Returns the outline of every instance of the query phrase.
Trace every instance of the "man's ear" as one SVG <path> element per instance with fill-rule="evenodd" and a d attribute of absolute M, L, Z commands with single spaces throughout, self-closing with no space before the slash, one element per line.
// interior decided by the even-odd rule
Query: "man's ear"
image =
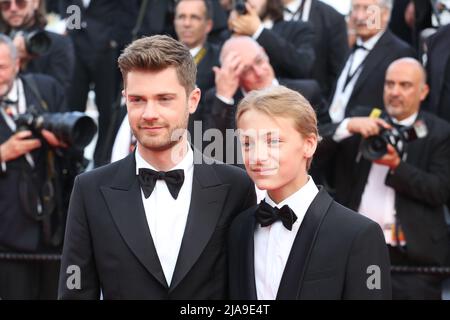
<path fill-rule="evenodd" d="M 189 113 L 192 114 L 196 111 L 197 108 L 200 101 L 201 95 L 201 91 L 197 86 L 190 94 L 188 100 L 188 105 Z"/>
<path fill-rule="evenodd" d="M 213 21 L 210 19 L 207 20 L 207 24 L 206 33 L 208 34 L 210 33 L 213 27 Z"/>
<path fill-rule="evenodd" d="M 421 90 L 420 96 L 420 100 L 421 102 L 425 100 L 429 92 L 429 88 L 428 84 L 423 84 Z"/>

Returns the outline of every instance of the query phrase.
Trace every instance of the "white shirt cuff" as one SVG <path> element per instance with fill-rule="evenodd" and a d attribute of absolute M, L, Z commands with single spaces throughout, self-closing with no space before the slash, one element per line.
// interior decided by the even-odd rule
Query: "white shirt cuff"
<path fill-rule="evenodd" d="M 252 36 L 253 39 L 256 40 L 257 40 L 260 35 L 263 32 L 264 28 L 264 27 L 261 23 L 258 28 L 254 34 Z"/>
<path fill-rule="evenodd" d="M 337 142 L 341 142 L 343 140 L 352 136 L 352 135 L 351 131 L 350 133 L 347 127 L 350 120 L 349 118 L 345 118 L 339 125 L 336 130 L 334 135 L 333 136 L 333 140 Z"/>
<path fill-rule="evenodd" d="M 218 94 L 216 94 L 216 97 L 224 103 L 231 106 L 234 106 L 234 99 L 232 98 L 227 98 Z"/>

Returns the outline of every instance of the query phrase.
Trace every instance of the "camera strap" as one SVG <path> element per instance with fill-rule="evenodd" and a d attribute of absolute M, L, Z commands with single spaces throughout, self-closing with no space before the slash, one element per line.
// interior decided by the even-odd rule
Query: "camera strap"
<path fill-rule="evenodd" d="M 30 88 L 32 92 L 38 100 L 40 105 L 41 106 L 43 110 L 48 111 L 48 106 L 47 102 L 43 99 L 37 86 L 37 84 L 33 76 L 32 75 L 22 76 L 21 78 L 26 85 Z"/>

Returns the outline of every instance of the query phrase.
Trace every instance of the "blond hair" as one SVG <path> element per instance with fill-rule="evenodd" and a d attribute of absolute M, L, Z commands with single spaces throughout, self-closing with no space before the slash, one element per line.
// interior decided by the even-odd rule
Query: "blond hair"
<path fill-rule="evenodd" d="M 180 42 L 170 37 L 163 35 L 154 35 L 156 36 L 146 37 L 133 41 L 123 52 L 118 59 L 118 63 L 123 79 L 126 88 L 126 81 L 128 72 L 137 70 L 144 71 L 161 71 L 170 67 L 174 67 L 176 71 L 178 79 L 186 91 L 187 96 L 195 87 L 197 70 L 194 60 L 187 47 Z"/>
<path fill-rule="evenodd" d="M 315 111 L 307 100 L 299 93 L 283 86 L 273 86 L 265 89 L 252 91 L 239 102 L 236 114 L 236 124 L 240 118 L 247 110 L 253 110 L 264 113 L 272 117 L 279 117 L 292 119 L 296 130 L 304 137 L 308 137 L 312 135 L 316 135 L 318 142 L 320 138 L 317 125 L 317 117 Z M 307 160 L 307 170 L 309 170 L 312 161 L 312 157 Z"/>

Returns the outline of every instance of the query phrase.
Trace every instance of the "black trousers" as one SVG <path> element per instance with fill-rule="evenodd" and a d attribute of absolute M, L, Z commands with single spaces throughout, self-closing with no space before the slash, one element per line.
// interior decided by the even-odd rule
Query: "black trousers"
<path fill-rule="evenodd" d="M 98 138 L 94 154 L 94 163 L 95 167 L 109 163 L 110 153 L 110 148 L 106 145 L 107 141 L 108 131 L 110 128 L 113 109 L 113 105 L 117 98 L 119 91 L 119 85 L 120 75 L 117 65 L 118 49 L 111 47 L 95 54 L 89 52 L 85 52 L 80 48 L 76 48 L 76 64 L 72 84 L 68 96 L 68 102 L 69 108 L 73 111 L 85 111 L 89 91 L 92 85 L 95 92 L 95 102 L 99 111 L 98 132 Z"/>
<path fill-rule="evenodd" d="M 53 300 L 57 299 L 59 273 L 60 269 L 60 261 L 27 261 L 5 260 L 0 260 L 0 299 L 5 300 Z"/>
<path fill-rule="evenodd" d="M 392 296 L 394 300 L 441 300 L 442 296 L 442 283 L 445 278 L 443 276 L 430 274 L 392 272 L 391 276 L 392 284 Z M 399 249 L 395 247 L 388 246 L 392 266 L 419 266 L 412 261 L 411 261 L 405 253 Z"/>

